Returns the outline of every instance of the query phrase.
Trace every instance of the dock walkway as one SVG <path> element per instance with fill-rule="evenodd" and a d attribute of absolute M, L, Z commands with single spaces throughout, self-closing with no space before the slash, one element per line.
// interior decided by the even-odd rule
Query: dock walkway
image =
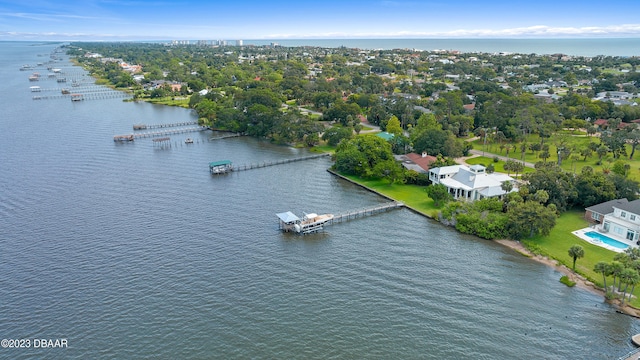
<path fill-rule="evenodd" d="M 243 134 L 239 133 L 232 133 L 234 134 L 230 134 L 213 137 L 209 138 L 208 141 L 211 141 L 225 139 L 239 137 L 244 136 Z"/>
<path fill-rule="evenodd" d="M 383 204 L 347 212 L 341 214 L 335 215 L 329 223 L 348 221 L 354 219 L 367 216 L 372 215 L 394 209 L 400 208 L 405 206 L 403 203 L 395 201 Z"/>
<path fill-rule="evenodd" d="M 278 165 L 299 161 L 314 159 L 322 157 L 330 156 L 330 154 L 325 153 L 289 159 L 273 161 L 254 164 L 244 164 L 246 165 L 233 166 L 232 171 L 242 171 Z"/>
<path fill-rule="evenodd" d="M 195 132 L 207 130 L 207 128 L 203 126 L 198 126 L 194 127 L 188 127 L 176 129 L 160 131 L 150 132 L 139 132 L 132 135 L 137 139 L 142 138 L 147 138 L 163 136 L 171 135 L 190 132 Z"/>
<path fill-rule="evenodd" d="M 172 123 L 164 124 L 134 124 L 133 126 L 133 130 L 142 130 L 158 128 L 166 128 L 175 127 L 190 126 L 197 125 L 199 124 L 195 121 L 191 121 L 187 122 Z"/>
<path fill-rule="evenodd" d="M 78 95 L 82 95 L 84 100 L 99 100 L 106 99 L 129 98 L 133 98 L 130 94 L 119 92 L 112 92 L 90 93 L 87 94 L 82 93 Z M 37 96 L 33 96 L 33 100 L 43 100 L 66 99 L 70 99 L 71 97 L 69 93 L 64 95 L 53 95 Z"/>

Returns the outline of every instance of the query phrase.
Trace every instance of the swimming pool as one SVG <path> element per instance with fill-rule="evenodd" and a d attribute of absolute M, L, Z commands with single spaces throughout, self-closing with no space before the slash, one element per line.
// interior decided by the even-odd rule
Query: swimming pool
<path fill-rule="evenodd" d="M 593 239 L 594 239 L 598 240 L 607 245 L 612 246 L 619 249 L 625 249 L 629 247 L 628 245 L 621 242 L 613 239 L 605 235 L 599 233 L 595 231 L 588 231 L 590 232 L 585 232 L 584 235 L 585 235 Z"/>

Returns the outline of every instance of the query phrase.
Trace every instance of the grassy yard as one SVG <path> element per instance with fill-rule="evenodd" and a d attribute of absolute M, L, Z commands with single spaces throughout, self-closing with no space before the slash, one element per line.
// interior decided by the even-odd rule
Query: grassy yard
<path fill-rule="evenodd" d="M 315 146 L 311 148 L 311 151 L 314 152 L 324 153 L 328 153 L 332 154 L 335 153 L 336 146 L 332 146 L 325 144 L 327 143 L 322 143 L 320 144 Z"/>
<path fill-rule="evenodd" d="M 464 161 L 468 164 L 473 165 L 481 164 L 485 167 L 492 163 L 496 172 L 505 173 L 509 173 L 503 168 L 506 162 L 501 160 L 494 162 L 493 158 L 480 156 L 478 157 L 471 158 Z M 525 167 L 524 172 L 526 173 L 535 171 L 535 169 Z M 510 173 L 513 175 L 513 172 Z"/>
<path fill-rule="evenodd" d="M 585 256 L 576 262 L 576 272 L 582 275 L 594 283 L 601 287 L 603 286 L 602 275 L 593 271 L 594 266 L 597 262 L 602 261 L 611 262 L 616 253 L 598 246 L 594 245 L 575 236 L 570 232 L 587 227 L 588 223 L 583 219 L 584 211 L 580 210 L 572 210 L 562 214 L 557 221 L 556 225 L 549 236 L 536 236 L 530 239 L 523 240 L 522 243 L 533 252 L 549 257 L 558 261 L 570 268 L 572 267 L 573 259 L 568 255 L 568 251 L 571 246 L 576 244 L 582 246 L 584 249 Z M 636 297 L 640 296 L 640 288 L 637 287 L 634 293 L 635 298 L 631 301 L 635 307 L 640 307 L 640 300 Z M 607 280 L 608 285 L 612 284 L 612 278 L 608 277 Z"/>
<path fill-rule="evenodd" d="M 146 99 L 141 99 L 150 103 L 157 104 L 172 106 L 176 106 L 186 108 L 190 107 L 189 106 L 189 98 L 187 97 L 183 98 L 171 97 L 164 97 L 160 98 Z"/>
<path fill-rule="evenodd" d="M 355 176 L 344 176 L 355 182 L 363 185 L 371 189 L 403 203 L 412 208 L 430 217 L 437 217 L 437 214 L 440 208 L 435 207 L 433 200 L 427 196 L 424 186 L 397 184 L 390 184 L 384 180 L 368 180 Z"/>
<path fill-rule="evenodd" d="M 562 140 L 568 148 L 574 146 L 578 149 L 586 147 L 591 142 L 600 143 L 599 138 L 580 135 L 556 134 L 549 139 L 545 139 L 545 143 L 550 145 L 550 156 L 546 161 L 552 163 L 557 163 L 558 159 L 556 145 Z M 566 171 L 580 173 L 585 166 L 589 166 L 593 168 L 597 171 L 601 171 L 606 168 L 610 169 L 614 161 L 610 154 L 602 160 L 602 165 L 597 165 L 598 156 L 594 153 L 585 160 L 581 155 L 578 160 L 570 159 L 564 159 L 561 166 Z M 492 154 L 507 156 L 505 148 L 501 148 L 499 143 L 495 143 L 487 142 L 486 147 L 483 143 L 483 139 L 479 139 L 472 142 L 474 149 L 482 151 L 484 146 L 485 155 L 490 158 Z M 640 154 L 631 161 L 628 157 L 620 158 L 630 165 L 631 169 L 628 177 L 633 180 L 640 181 Z M 539 157 L 540 152 L 533 152 L 527 149 L 524 160 L 535 164 L 540 161 L 544 161 Z M 520 143 L 515 144 L 509 144 L 512 148 L 509 153 L 510 156 L 521 160 Z M 540 142 L 540 138 L 536 135 L 531 135 L 527 137 L 526 143 L 529 144 Z M 627 153 L 631 154 L 631 147 L 627 144 Z M 574 152 L 572 156 L 578 153 Z"/>

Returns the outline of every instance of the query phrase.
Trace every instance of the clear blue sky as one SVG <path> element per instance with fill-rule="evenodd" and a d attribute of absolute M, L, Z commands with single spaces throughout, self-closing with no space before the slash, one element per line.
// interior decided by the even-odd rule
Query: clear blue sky
<path fill-rule="evenodd" d="M 0 0 L 0 40 L 82 40 L 225 39 L 350 38 L 426 38 L 593 37 L 640 37 L 640 0 L 597 1 L 593 0 L 526 0 L 405 0 L 353 0 L 296 1 L 290 0 L 211 0 L 132 0 Z"/>

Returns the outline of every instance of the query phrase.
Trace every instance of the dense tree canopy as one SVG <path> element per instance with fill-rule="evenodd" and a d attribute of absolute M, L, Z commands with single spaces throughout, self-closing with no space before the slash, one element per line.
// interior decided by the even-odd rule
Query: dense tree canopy
<path fill-rule="evenodd" d="M 365 177 L 372 177 L 387 178 L 394 182 L 400 180 L 400 170 L 401 166 L 394 160 L 390 144 L 380 137 L 373 135 L 363 135 L 352 139 L 340 142 L 336 150 L 335 157 L 335 169 L 346 174 L 357 175 Z"/>

